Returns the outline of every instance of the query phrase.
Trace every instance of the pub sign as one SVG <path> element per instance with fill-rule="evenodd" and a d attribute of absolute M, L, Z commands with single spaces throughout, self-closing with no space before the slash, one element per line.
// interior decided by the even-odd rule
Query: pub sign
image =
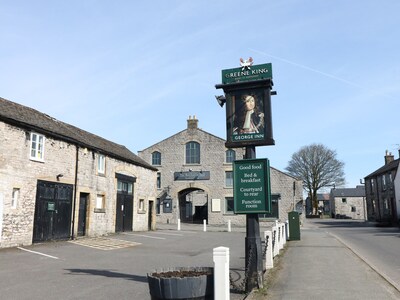
<path fill-rule="evenodd" d="M 271 89 L 273 85 L 272 78 L 272 64 L 254 65 L 248 61 L 241 61 L 242 68 L 222 70 L 222 80 L 223 84 L 216 85 L 216 88 L 221 88 L 224 90 L 226 102 L 226 122 L 227 138 L 226 147 L 231 148 L 249 146 L 275 145 L 272 132 L 271 99 Z"/>

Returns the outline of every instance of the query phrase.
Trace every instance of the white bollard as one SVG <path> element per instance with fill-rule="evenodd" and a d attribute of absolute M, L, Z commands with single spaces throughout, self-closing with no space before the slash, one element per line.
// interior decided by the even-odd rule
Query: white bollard
<path fill-rule="evenodd" d="M 228 232 L 231 232 L 231 220 L 228 220 Z"/>
<path fill-rule="evenodd" d="M 265 231 L 264 234 L 266 251 L 265 266 L 266 269 L 269 269 L 273 268 L 273 258 L 272 239 L 272 231 Z"/>
<path fill-rule="evenodd" d="M 279 255 L 279 251 L 281 250 L 281 228 L 279 223 L 278 222 L 277 229 L 277 238 L 278 236 L 277 243 L 278 253 Z"/>
<path fill-rule="evenodd" d="M 230 288 L 229 271 L 229 258 L 230 260 L 229 248 L 223 247 L 218 247 L 213 249 L 214 274 L 214 299 L 223 300 L 230 300 L 230 291 L 229 286 Z"/>
<path fill-rule="evenodd" d="M 283 223 L 282 226 L 283 238 L 282 242 L 283 240 L 283 246 L 285 245 L 287 240 L 286 235 L 286 223 Z"/>
<path fill-rule="evenodd" d="M 284 245 L 284 227 L 282 223 L 279 223 L 280 231 L 280 241 L 279 250 L 283 249 Z"/>
<path fill-rule="evenodd" d="M 206 221 L 204 218 L 203 223 L 203 231 L 206 232 L 207 231 L 206 226 Z"/>
<path fill-rule="evenodd" d="M 181 229 L 181 221 L 182 220 L 178 219 L 178 226 L 177 230 L 180 231 Z"/>
<path fill-rule="evenodd" d="M 272 229 L 272 241 L 274 245 L 273 248 L 273 257 L 277 256 L 279 254 L 278 237 L 277 227 L 275 226 L 273 226 Z"/>
<path fill-rule="evenodd" d="M 289 223 L 287 220 L 285 223 L 286 227 L 285 225 L 286 239 L 288 242 L 289 238 Z"/>

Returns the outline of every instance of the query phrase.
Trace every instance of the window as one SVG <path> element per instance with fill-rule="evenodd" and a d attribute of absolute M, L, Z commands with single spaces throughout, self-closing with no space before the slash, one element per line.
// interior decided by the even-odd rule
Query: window
<path fill-rule="evenodd" d="M 34 160 L 41 161 L 45 160 L 44 159 L 44 150 L 45 140 L 45 136 L 40 134 L 35 133 L 31 133 L 30 136 L 31 143 L 30 146 L 30 158 Z"/>
<path fill-rule="evenodd" d="M 236 152 L 234 150 L 230 149 L 226 151 L 226 163 L 232 163 L 236 158 Z"/>
<path fill-rule="evenodd" d="M 386 190 L 386 174 L 382 175 L 381 179 L 382 183 L 382 189 L 385 190 Z"/>
<path fill-rule="evenodd" d="M 354 206 L 351 207 L 351 212 L 356 212 L 356 207 Z"/>
<path fill-rule="evenodd" d="M 158 198 L 156 202 L 156 214 L 160 214 L 161 210 L 161 200 Z"/>
<path fill-rule="evenodd" d="M 231 171 L 226 171 L 225 174 L 225 186 L 228 187 L 233 187 L 233 172 Z"/>
<path fill-rule="evenodd" d="M 190 142 L 186 144 L 186 164 L 199 164 L 200 162 L 200 144 L 196 142 Z"/>
<path fill-rule="evenodd" d="M 140 199 L 139 202 L 139 210 L 140 212 L 144 212 L 145 209 L 144 204 L 144 199 Z"/>
<path fill-rule="evenodd" d="M 161 165 L 161 153 L 157 151 L 156 151 L 152 153 L 152 165 Z"/>
<path fill-rule="evenodd" d="M 225 200 L 225 213 L 228 214 L 233 213 L 234 211 L 234 198 L 232 197 L 226 197 Z"/>
<path fill-rule="evenodd" d="M 157 174 L 157 189 L 161 189 L 161 174 L 159 171 Z"/>
<path fill-rule="evenodd" d="M 16 208 L 17 207 L 18 199 L 19 199 L 20 189 L 18 188 L 14 188 L 12 193 L 11 206 L 12 208 Z"/>
<path fill-rule="evenodd" d="M 98 154 L 98 174 L 105 174 L 105 156 L 101 154 Z"/>
<path fill-rule="evenodd" d="M 375 193 L 374 192 L 375 186 L 374 178 L 371 178 L 370 184 L 372 184 L 370 186 L 371 190 L 371 194 Z"/>
<path fill-rule="evenodd" d="M 105 196 L 103 195 L 97 195 L 96 199 L 95 208 L 95 212 L 105 212 Z"/>
<path fill-rule="evenodd" d="M 347 199 L 346 198 L 342 198 L 342 203 L 347 203 Z"/>
<path fill-rule="evenodd" d="M 130 195 L 133 194 L 133 184 L 130 182 L 126 182 L 119 179 L 117 181 L 117 190 L 118 192 L 122 192 Z"/>

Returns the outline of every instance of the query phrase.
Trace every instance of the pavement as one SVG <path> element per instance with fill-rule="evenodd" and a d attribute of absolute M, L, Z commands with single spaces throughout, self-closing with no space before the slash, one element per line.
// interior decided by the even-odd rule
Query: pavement
<path fill-rule="evenodd" d="M 270 300 L 283 299 L 322 299 L 326 300 L 335 299 L 363 299 L 400 299 L 400 292 L 395 286 L 386 280 L 364 260 L 359 257 L 348 245 L 311 221 L 306 219 L 301 228 L 301 240 L 288 242 L 284 252 L 279 259 L 279 263 L 270 271 L 266 275 L 266 292 L 252 292 L 245 300 L 253 300 L 266 299 Z"/>

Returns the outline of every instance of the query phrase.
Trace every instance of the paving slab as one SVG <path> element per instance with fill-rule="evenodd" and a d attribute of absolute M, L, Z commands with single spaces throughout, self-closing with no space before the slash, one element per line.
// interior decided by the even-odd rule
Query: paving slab
<path fill-rule="evenodd" d="M 301 231 L 301 240 L 289 242 L 281 264 L 281 268 L 277 272 L 272 284 L 268 289 L 267 296 L 262 298 L 253 295 L 248 299 L 267 299 L 271 300 L 284 299 L 350 299 L 354 300 L 359 299 L 400 299 L 400 293 L 382 277 L 355 254 L 344 244 L 321 228 L 305 225 Z"/>

